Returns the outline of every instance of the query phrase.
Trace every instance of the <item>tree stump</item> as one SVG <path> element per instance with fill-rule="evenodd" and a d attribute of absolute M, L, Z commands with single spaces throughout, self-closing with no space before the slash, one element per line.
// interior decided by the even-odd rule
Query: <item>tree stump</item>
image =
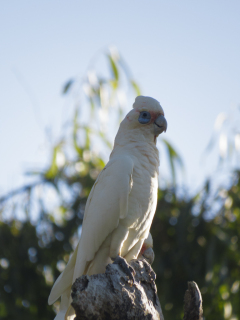
<path fill-rule="evenodd" d="M 98 274 L 90 276 L 84 275 L 77 279 L 72 286 L 72 305 L 75 310 L 76 315 L 75 320 L 139 320 L 143 319 L 152 320 L 164 320 L 160 303 L 157 294 L 157 289 L 155 283 L 156 276 L 149 263 L 145 259 L 141 258 L 140 259 L 131 261 L 130 264 L 135 271 L 134 282 L 130 281 L 128 276 L 124 272 L 118 264 L 109 264 L 106 268 L 105 274 Z M 195 281 L 190 281 L 184 297 L 184 315 L 183 320 L 203 320 L 202 296 L 199 289 Z"/>
<path fill-rule="evenodd" d="M 202 320 L 203 318 L 202 299 L 201 293 L 197 285 L 193 280 L 192 282 L 188 282 L 188 288 L 185 294 L 184 299 L 184 316 L 183 320 Z"/>
<path fill-rule="evenodd" d="M 115 264 L 109 264 L 106 268 L 106 272 L 103 274 L 91 275 L 93 276 L 84 275 L 77 279 L 72 287 L 72 305 L 75 310 L 76 314 L 75 320 L 118 320 L 122 319 L 129 320 L 143 319 L 152 320 L 164 320 L 159 300 L 157 294 L 157 289 L 155 283 L 156 276 L 149 263 L 145 259 L 133 260 L 129 263 L 135 271 L 134 282 L 130 281 L 128 276 L 124 273 L 119 265 Z"/>

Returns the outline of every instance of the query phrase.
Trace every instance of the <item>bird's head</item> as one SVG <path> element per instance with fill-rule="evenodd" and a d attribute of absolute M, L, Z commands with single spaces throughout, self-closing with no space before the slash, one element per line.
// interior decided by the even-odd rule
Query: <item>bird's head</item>
<path fill-rule="evenodd" d="M 153 142 L 153 140 L 156 144 L 156 139 L 158 135 L 167 130 L 167 122 L 164 116 L 164 112 L 159 102 L 151 97 L 137 96 L 133 105 L 133 109 L 127 114 L 121 125 L 125 129 L 123 130 L 131 131 L 131 135 L 137 136 L 141 137 L 144 136 L 145 140 Z"/>

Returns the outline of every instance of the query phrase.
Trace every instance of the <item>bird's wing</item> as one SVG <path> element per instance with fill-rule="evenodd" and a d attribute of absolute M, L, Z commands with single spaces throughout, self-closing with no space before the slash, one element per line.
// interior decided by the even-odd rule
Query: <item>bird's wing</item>
<path fill-rule="evenodd" d="M 49 303 L 53 303 L 72 283 L 75 279 L 83 274 L 86 267 L 87 262 L 93 260 L 95 255 L 99 248 L 110 233 L 118 226 L 119 220 L 126 217 L 128 210 L 128 197 L 132 187 L 132 182 L 133 162 L 131 158 L 126 156 L 112 158 L 100 174 L 93 187 L 88 198 L 86 205 L 83 224 L 82 228 L 82 232 L 79 244 L 67 266 L 55 283 L 52 289 L 49 299 Z M 73 280 L 69 283 L 70 278 Z"/>
<path fill-rule="evenodd" d="M 100 246 L 110 233 L 118 226 L 119 220 L 126 217 L 128 209 L 128 197 L 131 190 L 131 186 L 133 167 L 133 162 L 131 158 L 126 156 L 124 157 L 118 157 L 110 160 L 106 167 L 102 171 L 94 186 L 90 197 L 87 202 L 84 219 L 80 244 L 79 243 L 78 254 L 76 262 L 75 273 L 79 273 L 76 268 L 82 260 L 91 261 L 94 257 Z"/>

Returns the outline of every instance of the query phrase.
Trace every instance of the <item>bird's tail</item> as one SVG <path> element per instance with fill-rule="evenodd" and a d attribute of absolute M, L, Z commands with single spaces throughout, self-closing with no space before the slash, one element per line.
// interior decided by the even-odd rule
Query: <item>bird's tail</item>
<path fill-rule="evenodd" d="M 73 280 L 74 269 L 78 250 L 78 246 L 77 246 L 68 263 L 65 269 L 64 270 L 57 279 L 54 284 L 50 293 L 48 300 L 48 304 L 50 305 L 54 303 L 57 299 L 65 293 L 65 292 L 70 290 Z"/>
<path fill-rule="evenodd" d="M 76 260 L 79 253 L 79 248 L 80 240 L 66 267 L 57 279 L 54 284 L 50 293 L 48 300 L 49 305 L 53 304 L 60 296 L 61 298 L 60 310 L 54 320 L 73 320 L 75 316 L 75 312 L 71 305 L 72 300 L 71 297 L 71 287 L 74 280 L 74 275 Z M 83 274 L 86 263 L 83 258 L 83 262 L 78 275 L 76 276 L 80 276 Z"/>
<path fill-rule="evenodd" d="M 70 295 L 71 291 L 70 288 L 68 291 L 64 293 L 61 297 L 61 300 L 60 309 L 54 320 L 74 320 L 74 319 L 76 315 L 74 310 L 72 306 L 71 305 L 71 299 Z"/>
<path fill-rule="evenodd" d="M 66 315 L 66 310 L 62 310 L 61 312 L 60 310 L 54 319 L 55 320 L 74 320 L 74 319 L 76 316 L 76 314 L 69 316 Z"/>

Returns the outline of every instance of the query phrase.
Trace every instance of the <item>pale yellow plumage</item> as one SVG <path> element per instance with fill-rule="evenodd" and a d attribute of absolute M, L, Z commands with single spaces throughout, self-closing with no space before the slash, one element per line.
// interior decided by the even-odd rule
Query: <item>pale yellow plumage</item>
<path fill-rule="evenodd" d="M 103 273 L 107 264 L 112 262 L 111 258 L 115 258 L 119 254 L 128 261 L 138 256 L 144 241 L 148 236 L 157 203 L 158 173 L 159 160 L 156 145 L 156 136 L 166 128 L 166 123 L 161 106 L 155 99 L 140 96 L 136 98 L 133 108 L 121 123 L 109 161 L 98 177 L 91 191 L 86 205 L 80 241 L 71 258 L 66 268 L 56 281 L 49 296 L 49 304 L 54 303 L 61 295 L 61 310 L 55 319 L 62 320 L 68 308 L 66 319 L 71 320 L 72 311 L 69 307 L 71 302 L 70 294 L 71 286 L 76 278 L 84 274 L 90 274 Z M 140 123 L 140 113 L 145 111 L 151 116 L 148 123 Z"/>

